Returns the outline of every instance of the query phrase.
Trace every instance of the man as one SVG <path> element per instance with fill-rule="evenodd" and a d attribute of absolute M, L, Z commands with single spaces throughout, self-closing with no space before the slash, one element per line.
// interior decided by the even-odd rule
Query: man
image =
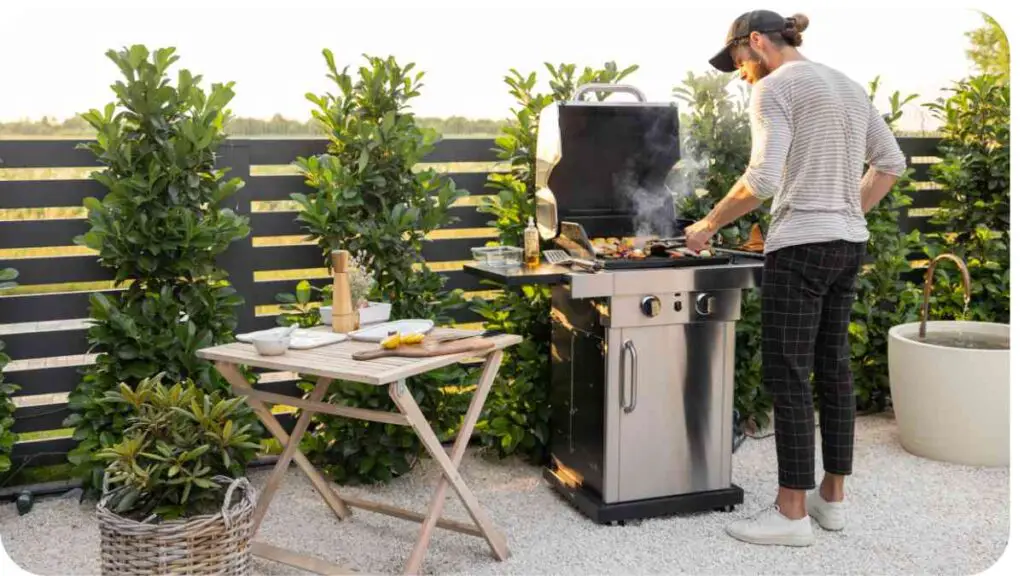
<path fill-rule="evenodd" d="M 894 137 L 861 86 L 838 71 L 804 58 L 797 50 L 809 20 L 801 14 L 787 19 L 772 11 L 753 11 L 740 16 L 732 25 L 724 48 L 709 62 L 721 72 L 739 71 L 740 77 L 753 85 L 750 107 L 752 150 L 748 170 L 708 215 L 685 230 L 689 249 L 705 249 L 717 231 L 771 198 L 771 224 L 765 240 L 765 259 L 762 281 L 762 347 L 763 383 L 773 397 L 779 490 L 773 507 L 728 526 L 730 536 L 749 543 L 802 546 L 814 543 L 810 516 L 827 530 L 841 530 L 845 525 L 844 478 L 852 472 L 855 404 L 849 355 L 848 330 L 857 274 L 861 268 L 869 235 L 864 215 L 887 194 L 907 165 Z M 815 424 L 810 377 L 812 371 L 822 399 L 820 419 L 825 476 L 819 488 L 815 480 Z M 865 161 L 871 168 L 864 174 Z"/>

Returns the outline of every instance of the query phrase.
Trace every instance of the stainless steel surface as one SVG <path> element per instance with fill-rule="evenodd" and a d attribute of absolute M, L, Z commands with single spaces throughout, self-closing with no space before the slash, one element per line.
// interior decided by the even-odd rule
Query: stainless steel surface
<path fill-rule="evenodd" d="M 629 85 L 605 83 L 593 83 L 586 84 L 578 88 L 574 94 L 572 99 L 576 101 L 582 101 L 585 94 L 592 92 L 602 92 L 625 93 L 631 94 L 635 96 L 639 102 L 646 102 L 646 98 L 642 92 L 637 88 Z"/>
<path fill-rule="evenodd" d="M 635 410 L 637 401 L 637 381 L 639 356 L 632 341 L 628 340 L 623 345 L 620 354 L 620 406 L 623 407 L 624 412 L 628 414 Z M 629 352 L 631 362 L 630 395 L 629 403 L 627 404 L 625 398 L 625 387 L 624 383 L 625 369 L 625 363 L 622 359 L 624 352 Z"/>
<path fill-rule="evenodd" d="M 594 273 L 569 272 L 565 277 L 570 286 L 573 296 L 581 298 L 608 297 L 619 295 L 631 295 L 642 296 L 650 293 L 652 287 L 661 290 L 679 292 L 695 292 L 754 288 L 760 284 L 760 278 L 763 262 L 756 260 L 739 259 L 731 264 L 664 269 L 602 271 Z"/>
<path fill-rule="evenodd" d="M 723 290 L 707 293 L 685 292 L 659 292 L 654 295 L 664 303 L 661 307 L 661 314 L 654 317 L 647 315 L 639 304 L 641 299 L 632 295 L 616 296 L 610 298 L 610 310 L 608 326 L 614 328 L 639 326 L 644 327 L 661 326 L 684 323 L 727 322 L 736 322 L 741 316 L 742 292 L 738 290 Z M 702 294 L 710 295 L 715 301 L 711 311 L 703 313 L 698 301 Z"/>
<path fill-rule="evenodd" d="M 652 318 L 658 315 L 661 310 L 661 300 L 656 296 L 644 296 L 640 302 L 641 311 L 645 315 Z"/>
<path fill-rule="evenodd" d="M 619 502 L 725 488 L 731 484 L 731 384 L 725 378 L 731 358 L 725 354 L 732 349 L 734 329 L 731 323 L 716 322 L 700 324 L 679 324 L 655 327 L 638 327 L 621 329 L 621 338 L 631 343 L 639 356 L 649 360 L 637 364 L 634 398 L 642 394 L 646 401 L 619 409 L 612 425 L 618 438 L 617 468 L 607 473 L 617 475 L 617 494 L 613 496 L 605 489 L 605 501 Z"/>

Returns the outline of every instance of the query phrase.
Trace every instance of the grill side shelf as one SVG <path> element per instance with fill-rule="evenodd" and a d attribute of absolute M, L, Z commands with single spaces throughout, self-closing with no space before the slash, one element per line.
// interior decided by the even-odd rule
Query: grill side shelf
<path fill-rule="evenodd" d="M 543 263 L 537 268 L 529 269 L 524 266 L 512 268 L 500 268 L 474 263 L 472 264 L 465 264 L 463 269 L 466 273 L 480 278 L 497 282 L 503 285 L 513 287 L 529 285 L 553 285 L 567 283 L 566 273 L 570 270 L 565 266 Z"/>

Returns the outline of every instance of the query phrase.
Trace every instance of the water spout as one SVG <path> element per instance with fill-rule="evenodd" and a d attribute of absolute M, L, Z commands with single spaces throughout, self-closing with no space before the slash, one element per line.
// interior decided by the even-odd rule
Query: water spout
<path fill-rule="evenodd" d="M 919 331 L 919 337 L 921 341 L 924 341 L 926 334 L 926 324 L 928 319 L 929 307 L 929 298 L 931 291 L 934 271 L 939 261 L 945 259 L 953 261 L 959 268 L 962 276 L 964 295 L 964 309 L 966 313 L 970 299 L 971 288 L 969 272 L 967 267 L 963 260 L 951 253 L 946 253 L 938 256 L 931 261 L 925 275 L 923 300 L 922 309 L 922 319 Z"/>

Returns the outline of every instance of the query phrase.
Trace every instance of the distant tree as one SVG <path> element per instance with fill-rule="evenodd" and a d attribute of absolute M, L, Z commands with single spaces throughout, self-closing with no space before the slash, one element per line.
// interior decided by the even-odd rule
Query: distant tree
<path fill-rule="evenodd" d="M 965 51 L 967 55 L 981 74 L 1001 75 L 1008 81 L 1009 73 L 1010 57 L 1008 40 L 1004 31 L 995 19 L 985 13 L 981 13 L 986 23 L 981 27 L 965 33 L 972 45 Z"/>

